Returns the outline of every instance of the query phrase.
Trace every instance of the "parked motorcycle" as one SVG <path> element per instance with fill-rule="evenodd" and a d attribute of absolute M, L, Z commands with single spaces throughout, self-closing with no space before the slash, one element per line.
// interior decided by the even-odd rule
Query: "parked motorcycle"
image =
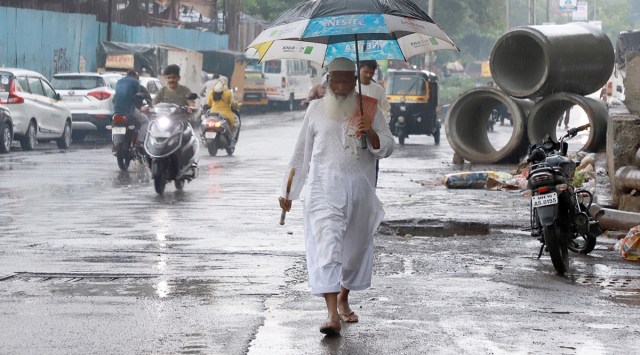
<path fill-rule="evenodd" d="M 137 128 L 134 123 L 129 121 L 126 116 L 118 114 L 114 114 L 112 118 L 112 124 L 106 128 L 110 129 L 112 134 L 113 149 L 112 150 L 117 159 L 118 167 L 123 171 L 127 171 L 132 160 L 144 161 L 144 156 L 138 150 L 136 147 L 138 132 Z"/>
<path fill-rule="evenodd" d="M 563 274 L 567 271 L 569 262 L 568 250 L 583 254 L 587 254 L 593 250 L 596 244 L 596 237 L 602 233 L 597 222 L 589 215 L 589 208 L 593 201 L 593 196 L 588 190 L 576 190 L 572 185 L 574 175 L 577 163 L 567 157 L 568 144 L 564 141 L 574 137 L 580 132 L 590 128 L 589 124 L 570 129 L 557 143 L 550 137 L 530 147 L 527 162 L 531 163 L 528 178 L 528 184 L 531 194 L 531 225 L 530 229 L 532 237 L 537 237 L 542 244 L 538 257 L 540 259 L 545 247 L 549 253 L 554 267 L 559 274 Z"/>
<path fill-rule="evenodd" d="M 219 113 L 214 111 L 209 110 L 208 106 L 203 106 L 203 115 L 200 128 L 202 141 L 207 147 L 208 151 L 211 156 L 216 156 L 219 149 L 225 149 L 228 155 L 230 156 L 234 153 L 235 147 L 230 146 L 233 140 L 231 127 L 228 119 Z M 241 125 L 240 114 L 234 109 L 235 123 L 239 126 L 234 140 L 238 141 Z"/>
<path fill-rule="evenodd" d="M 145 151 L 148 156 L 148 161 L 154 183 L 155 191 L 159 194 L 163 193 L 167 182 L 174 181 L 175 189 L 182 190 L 186 181 L 190 181 L 198 176 L 197 158 L 199 151 L 199 142 L 191 125 L 185 117 L 187 113 L 186 107 L 165 103 L 159 103 L 151 110 L 152 115 L 144 145 Z M 194 100 L 196 94 L 191 94 L 188 99 Z"/>

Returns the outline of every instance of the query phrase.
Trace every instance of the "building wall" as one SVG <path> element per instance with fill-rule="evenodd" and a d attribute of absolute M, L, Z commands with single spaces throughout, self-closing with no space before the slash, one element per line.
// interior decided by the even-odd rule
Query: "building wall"
<path fill-rule="evenodd" d="M 107 38 L 107 24 L 98 22 L 95 15 L 71 14 L 16 8 L 0 7 L 0 66 L 25 68 L 40 72 L 49 78 L 55 73 L 74 71 L 96 71 L 96 49 L 99 42 Z M 118 42 L 156 44 L 167 44 L 193 50 L 228 49 L 228 36 L 201 31 L 163 27 L 136 27 L 113 23 L 111 40 Z"/>

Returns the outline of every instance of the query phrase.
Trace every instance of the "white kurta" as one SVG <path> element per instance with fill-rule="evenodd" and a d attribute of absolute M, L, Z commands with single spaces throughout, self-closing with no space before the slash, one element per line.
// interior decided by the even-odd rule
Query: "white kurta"
<path fill-rule="evenodd" d="M 368 96 L 372 97 L 378 100 L 378 105 L 382 112 L 387 123 L 389 123 L 391 119 L 391 115 L 390 110 L 391 110 L 391 106 L 387 98 L 385 90 L 381 85 L 373 81 L 368 85 L 361 84 L 362 94 Z M 356 91 L 360 87 L 356 84 Z"/>
<path fill-rule="evenodd" d="M 395 141 L 381 112 L 378 108 L 372 126 L 380 138 L 380 149 L 373 149 L 369 143 L 368 149 L 360 149 L 360 138 L 345 134 L 346 118 L 338 119 L 329 117 L 323 99 L 312 101 L 306 113 L 295 150 L 283 183 L 283 197 L 290 168 L 294 167 L 296 172 L 289 197 L 292 201 L 298 199 L 308 176 L 304 205 L 304 215 L 307 262 L 311 293 L 319 296 L 325 293 L 339 292 L 341 285 L 350 290 L 360 290 L 368 288 L 371 284 L 373 253 L 373 236 L 385 213 L 375 191 L 375 160 L 387 157 L 392 153 Z M 353 132 L 353 126 L 347 130 Z"/>

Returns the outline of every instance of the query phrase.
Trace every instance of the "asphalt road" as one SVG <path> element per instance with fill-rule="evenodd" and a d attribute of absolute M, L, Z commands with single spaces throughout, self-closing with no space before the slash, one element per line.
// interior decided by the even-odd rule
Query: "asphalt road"
<path fill-rule="evenodd" d="M 200 176 L 179 192 L 169 185 L 163 196 L 156 196 L 147 168 L 136 164 L 127 172 L 120 172 L 107 144 L 91 141 L 65 152 L 43 143 L 33 152 L 16 151 L 0 156 L 0 354 L 85 354 L 89 353 L 196 354 L 462 354 L 614 354 L 634 352 L 640 332 L 640 271 L 637 264 L 625 262 L 610 250 L 615 240 L 603 237 L 591 256 L 572 255 L 572 270 L 565 278 L 556 275 L 547 254 L 537 261 L 538 241 L 520 231 L 528 222 L 528 201 L 517 192 L 474 190 L 448 190 L 439 183 L 442 176 L 461 169 L 451 164 L 452 152 L 443 135 L 441 146 L 434 146 L 432 137 L 412 137 L 390 158 L 382 161 L 378 192 L 386 210 L 385 226 L 377 234 L 373 287 L 353 294 L 352 305 L 361 322 L 343 326 L 342 338 L 324 338 L 317 330 L 325 316 L 323 299 L 310 296 L 306 283 L 301 203 L 295 203 L 285 226 L 278 226 L 280 211 L 276 202 L 284 170 L 297 136 L 301 112 L 246 116 L 235 155 L 211 157 L 201 149 Z M 491 142 L 508 139 L 509 127 L 497 127 Z M 468 166 L 464 169 L 510 171 L 513 166 Z"/>

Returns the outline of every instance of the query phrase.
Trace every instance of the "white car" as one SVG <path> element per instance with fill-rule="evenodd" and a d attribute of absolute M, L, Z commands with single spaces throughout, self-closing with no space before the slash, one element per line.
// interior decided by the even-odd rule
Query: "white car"
<path fill-rule="evenodd" d="M 101 135 L 111 135 L 105 127 L 111 124 L 114 108 L 113 101 L 116 83 L 123 75 L 119 73 L 96 73 L 85 72 L 81 73 L 73 73 L 55 74 L 51 82 L 53 86 L 60 94 L 64 102 L 68 105 L 71 110 L 73 118 L 73 140 L 77 142 L 82 142 L 88 133 L 97 133 Z"/>
<path fill-rule="evenodd" d="M 5 105 L 10 111 L 13 120 L 14 130 L 14 139 L 19 140 L 23 150 L 30 150 L 34 149 L 38 141 L 45 141 L 56 140 L 58 146 L 62 149 L 68 149 L 71 143 L 72 127 L 72 116 L 70 110 L 44 76 L 39 73 L 29 70 L 13 68 L 0 68 L 0 104 Z"/>
<path fill-rule="evenodd" d="M 163 85 L 160 80 L 154 77 L 149 77 L 141 76 L 139 77 L 140 83 L 141 85 L 145 87 L 148 91 L 152 99 L 156 96 L 157 92 L 163 87 Z"/>

